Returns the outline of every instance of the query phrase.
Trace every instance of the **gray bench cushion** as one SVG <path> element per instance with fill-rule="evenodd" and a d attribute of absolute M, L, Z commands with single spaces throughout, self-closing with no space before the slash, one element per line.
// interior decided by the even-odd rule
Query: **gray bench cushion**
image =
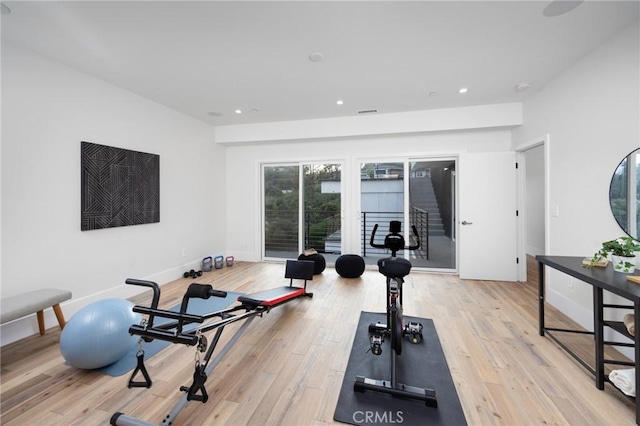
<path fill-rule="evenodd" d="M 71 298 L 73 294 L 69 291 L 56 289 L 43 289 L 24 293 L 11 297 L 3 298 L 1 302 L 0 323 L 5 323 L 37 312 L 53 306 Z"/>

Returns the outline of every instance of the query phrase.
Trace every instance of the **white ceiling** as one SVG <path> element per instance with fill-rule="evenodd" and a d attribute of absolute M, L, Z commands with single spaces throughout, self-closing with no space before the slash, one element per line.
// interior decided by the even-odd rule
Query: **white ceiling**
<path fill-rule="evenodd" d="M 99 1 L 59 2 L 3 1 L 12 11 L 1 16 L 2 41 L 15 43 L 203 121 L 219 125 L 357 115 L 359 110 L 375 109 L 384 113 L 518 101 L 543 88 L 544 84 L 625 27 L 640 18 L 638 1 L 587 1 L 563 16 L 545 17 L 542 12 L 549 1 L 389 1 L 253 2 L 191 1 Z M 531 84 L 529 91 L 518 93 L 514 87 L 523 81 Z M 322 52 L 322 62 L 309 61 L 310 53 Z M 459 87 L 469 87 L 467 95 L 458 94 Z M 335 105 L 338 99 L 345 100 L 342 106 Z"/>

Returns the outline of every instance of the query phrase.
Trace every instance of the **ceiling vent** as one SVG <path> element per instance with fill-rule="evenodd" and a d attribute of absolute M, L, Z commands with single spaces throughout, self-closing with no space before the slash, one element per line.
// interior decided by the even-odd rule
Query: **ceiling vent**
<path fill-rule="evenodd" d="M 376 113 L 379 111 L 376 109 L 370 109 L 366 110 L 360 110 L 359 109 L 358 114 L 371 114 Z"/>

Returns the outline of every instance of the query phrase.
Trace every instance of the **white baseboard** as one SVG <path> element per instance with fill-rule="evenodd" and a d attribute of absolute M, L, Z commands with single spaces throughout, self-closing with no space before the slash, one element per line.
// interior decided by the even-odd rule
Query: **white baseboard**
<path fill-rule="evenodd" d="M 588 309 L 575 303 L 563 295 L 547 287 L 546 297 L 546 301 L 566 315 L 588 331 L 594 331 L 593 317 L 594 313 Z M 631 340 L 626 338 L 608 327 L 604 328 L 604 340 L 626 343 L 631 343 Z M 612 347 L 616 350 L 632 360 L 634 359 L 634 348 L 618 347 Z"/>
<path fill-rule="evenodd" d="M 99 300 L 110 298 L 122 298 L 127 299 L 150 289 L 149 288 L 130 285 L 124 283 L 103 291 L 79 298 L 72 298 L 71 300 L 61 303 L 61 307 L 67 321 L 69 321 L 79 310 L 88 305 Z M 40 333 L 35 312 L 34 314 L 9 322 L 0 326 L 0 347 L 29 336 Z M 163 271 L 144 277 L 130 277 L 155 282 L 161 285 L 183 277 L 183 273 L 191 269 L 199 270 L 201 267 L 201 260 L 195 260 L 180 266 Z M 44 310 L 45 324 L 45 328 L 49 328 L 57 325 L 58 323 L 52 309 L 49 308 Z"/>
<path fill-rule="evenodd" d="M 234 251 L 233 255 L 235 261 L 257 262 L 261 262 L 261 256 L 255 252 L 253 251 L 240 252 Z"/>
<path fill-rule="evenodd" d="M 546 302 L 553 306 L 570 318 L 589 331 L 593 331 L 593 312 L 574 302 L 562 294 L 557 292 L 548 286 L 547 286 L 545 298 Z"/>

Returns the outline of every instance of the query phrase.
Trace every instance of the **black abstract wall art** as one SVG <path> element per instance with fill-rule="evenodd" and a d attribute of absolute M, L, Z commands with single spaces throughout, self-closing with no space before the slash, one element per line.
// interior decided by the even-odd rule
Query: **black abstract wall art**
<path fill-rule="evenodd" d="M 81 231 L 116 227 L 160 222 L 159 155 L 146 153 L 85 142 L 81 142 Z"/>

